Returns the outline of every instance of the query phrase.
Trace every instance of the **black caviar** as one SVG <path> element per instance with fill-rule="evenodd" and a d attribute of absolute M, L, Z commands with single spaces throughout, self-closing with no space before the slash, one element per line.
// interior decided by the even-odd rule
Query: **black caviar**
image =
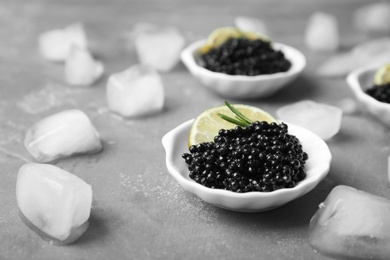
<path fill-rule="evenodd" d="M 366 90 L 366 93 L 377 100 L 381 102 L 390 103 L 390 83 L 386 83 L 388 84 L 379 85 L 375 85 L 372 87 Z"/>
<path fill-rule="evenodd" d="M 221 189 L 237 192 L 244 192 L 259 191 L 261 192 L 272 191 L 283 188 L 291 188 L 306 177 L 305 168 L 305 163 L 309 156 L 302 150 L 302 146 L 296 137 L 287 133 L 288 129 L 287 125 L 283 123 L 281 124 L 262 122 L 257 121 L 244 128 L 238 126 L 234 129 L 228 130 L 220 130 L 218 135 L 214 138 L 214 142 L 207 142 L 194 145 L 189 148 L 190 153 L 186 153 L 182 156 L 188 165 L 189 172 L 189 177 L 198 183 L 210 188 Z"/>
<path fill-rule="evenodd" d="M 273 49 L 271 43 L 260 39 L 254 40 L 249 40 L 245 38 L 231 38 L 217 48 L 212 49 L 208 52 L 200 56 L 201 63 L 206 69 L 217 72 L 233 75 L 243 75 L 252 76 L 264 74 L 271 74 L 281 72 L 285 72 L 289 70 L 291 66 L 291 62 L 285 58 L 283 52 Z"/>

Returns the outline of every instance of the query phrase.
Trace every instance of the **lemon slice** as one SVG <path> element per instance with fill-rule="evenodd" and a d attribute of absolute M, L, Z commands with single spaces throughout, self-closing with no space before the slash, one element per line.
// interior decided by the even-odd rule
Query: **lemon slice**
<path fill-rule="evenodd" d="M 231 27 L 222 27 L 224 28 L 219 28 L 213 31 L 209 36 L 206 44 L 215 48 L 221 45 L 230 38 L 238 38 L 243 37 L 243 34 L 237 28 Z"/>
<path fill-rule="evenodd" d="M 262 34 L 246 31 L 242 31 L 237 28 L 233 27 L 223 27 L 215 30 L 211 33 L 207 39 L 206 43 L 200 50 L 201 53 L 205 53 L 209 51 L 211 49 L 219 47 L 221 45 L 229 39 L 232 38 L 246 38 L 250 40 L 263 39 L 261 40 L 270 42 L 270 38 Z"/>
<path fill-rule="evenodd" d="M 382 85 L 390 83 L 390 63 L 386 64 L 385 64 L 378 69 L 375 74 L 374 79 L 374 84 L 379 86 Z"/>
<path fill-rule="evenodd" d="M 188 141 L 188 146 L 189 146 L 204 142 L 210 142 L 214 141 L 214 137 L 219 134 L 218 133 L 220 129 L 231 129 L 236 127 L 236 125 L 226 121 L 218 116 L 219 113 L 230 117 L 235 118 L 235 115 L 226 105 L 210 108 L 206 110 L 196 117 L 190 130 Z M 235 103 L 234 107 L 238 110 L 244 115 L 252 121 L 266 121 L 269 123 L 275 122 L 279 123 L 276 119 L 266 112 L 256 107 L 246 105 L 236 104 Z"/>

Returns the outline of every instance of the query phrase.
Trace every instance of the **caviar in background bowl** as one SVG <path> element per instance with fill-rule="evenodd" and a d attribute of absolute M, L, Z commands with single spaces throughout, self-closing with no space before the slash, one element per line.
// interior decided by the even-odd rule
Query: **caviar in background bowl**
<path fill-rule="evenodd" d="M 374 85 L 366 90 L 366 93 L 377 100 L 381 102 L 388 103 L 390 103 L 390 64 L 385 64 L 379 68 L 376 72 L 374 78 Z"/>
<path fill-rule="evenodd" d="M 265 74 L 271 74 L 288 71 L 291 67 L 291 62 L 287 59 L 282 51 L 273 49 L 271 40 L 267 37 L 263 35 L 259 35 L 252 33 L 246 33 L 232 27 L 233 28 L 224 28 L 218 29 L 211 34 L 208 41 L 201 51 L 198 62 L 202 66 L 211 71 L 231 75 L 236 75 L 255 76 Z M 214 35 L 223 39 L 216 43 L 212 40 Z"/>
<path fill-rule="evenodd" d="M 305 56 L 296 49 L 290 46 L 272 41 L 266 36 L 251 32 L 244 32 L 232 27 L 224 27 L 216 30 L 206 39 L 195 42 L 186 47 L 181 54 L 181 59 L 192 75 L 196 78 L 207 88 L 221 96 L 229 98 L 252 99 L 268 97 L 295 80 L 303 70 L 306 64 Z"/>

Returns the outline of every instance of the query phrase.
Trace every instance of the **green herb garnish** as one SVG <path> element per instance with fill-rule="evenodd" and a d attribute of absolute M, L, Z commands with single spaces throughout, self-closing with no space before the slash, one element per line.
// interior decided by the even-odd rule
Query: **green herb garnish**
<path fill-rule="evenodd" d="M 218 113 L 218 116 L 227 121 L 233 124 L 240 125 L 238 126 L 246 127 L 253 123 L 251 120 L 244 115 L 232 105 L 225 100 L 224 102 L 227 107 L 235 114 L 235 118 L 230 117 L 220 113 Z"/>

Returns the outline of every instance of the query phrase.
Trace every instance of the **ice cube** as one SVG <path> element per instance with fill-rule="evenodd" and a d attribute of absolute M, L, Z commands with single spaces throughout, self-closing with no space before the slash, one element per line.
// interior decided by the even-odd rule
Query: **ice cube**
<path fill-rule="evenodd" d="M 149 65 L 158 70 L 166 72 L 172 69 L 179 61 L 180 52 L 184 46 L 185 42 L 184 38 L 179 31 L 175 28 L 167 28 L 159 30 L 143 32 L 138 34 L 135 38 L 135 46 L 139 60 L 141 64 Z"/>
<path fill-rule="evenodd" d="M 66 58 L 65 69 L 65 79 L 68 84 L 76 86 L 87 86 L 91 85 L 102 76 L 104 70 L 102 63 L 94 59 L 88 50 L 74 46 L 72 46 L 69 56 Z"/>
<path fill-rule="evenodd" d="M 333 15 L 321 12 L 315 12 L 310 18 L 306 27 L 305 36 L 304 40 L 307 47 L 315 51 L 336 51 L 339 47 L 339 36 L 338 23 L 337 19 Z"/>
<path fill-rule="evenodd" d="M 361 60 L 365 60 L 370 58 L 371 57 L 381 55 L 385 52 L 390 52 L 390 38 L 388 37 L 384 37 L 382 38 L 375 39 L 367 41 L 366 41 L 357 45 L 351 50 L 352 54 L 361 59 Z"/>
<path fill-rule="evenodd" d="M 388 37 L 381 37 L 383 38 L 379 38 L 363 42 L 355 46 L 352 50 L 352 52 L 356 55 L 365 55 L 367 58 L 371 55 L 378 55 L 384 51 L 389 51 L 390 49 L 390 38 Z"/>
<path fill-rule="evenodd" d="M 39 42 L 39 49 L 42 56 L 46 59 L 52 61 L 65 61 L 69 54 L 72 46 L 76 46 L 80 48 L 87 49 L 88 47 L 87 37 L 86 36 L 83 25 L 80 23 L 76 23 L 68 26 L 63 29 L 57 29 L 45 32 L 40 35 L 38 40 Z"/>
<path fill-rule="evenodd" d="M 341 125 L 342 115 L 342 110 L 336 107 L 324 104 L 318 103 L 309 100 L 306 100 L 298 102 L 279 108 L 276 113 L 278 117 L 285 122 L 294 124 L 308 129 L 316 134 L 326 141 L 338 133 Z"/>
<path fill-rule="evenodd" d="M 390 33 L 390 3 L 386 2 L 381 3 L 377 3 L 366 5 L 360 8 L 355 11 L 353 16 L 355 27 L 359 30 L 366 33 L 371 32 L 375 32 Z"/>
<path fill-rule="evenodd" d="M 384 198 L 350 187 L 341 185 L 334 188 L 312 218 L 310 222 L 310 243 L 313 248 L 323 254 L 340 259 L 390 259 L 390 201 Z"/>
<path fill-rule="evenodd" d="M 27 163 L 20 168 L 17 179 L 16 190 L 16 196 L 22 219 L 27 222 L 26 224 L 45 238 L 44 234 L 50 236 L 50 240 L 55 239 L 61 242 L 70 243 L 77 239 L 88 227 L 86 224 L 90 215 L 92 199 L 92 191 L 91 186 L 78 177 L 53 165 L 32 163 Z M 43 232 L 42 235 L 39 231 Z"/>
<path fill-rule="evenodd" d="M 381 38 L 368 41 L 359 44 L 354 47 L 351 51 L 352 55 L 354 55 L 357 60 L 357 61 L 360 66 L 365 65 L 366 65 L 373 60 L 378 59 L 379 59 L 384 56 L 389 56 L 390 54 L 390 38 L 388 37 L 383 37 L 385 38 Z"/>
<path fill-rule="evenodd" d="M 388 186 L 390 189 L 390 155 L 388 158 Z"/>
<path fill-rule="evenodd" d="M 359 109 L 358 104 L 355 99 L 349 98 L 345 98 L 341 100 L 340 99 L 337 103 L 337 105 L 343 112 L 343 114 L 349 114 L 349 115 L 358 113 L 359 111 Z"/>
<path fill-rule="evenodd" d="M 145 65 L 135 65 L 126 70 L 115 74 L 114 74 L 109 77 L 107 85 L 107 99 L 109 110 L 116 112 L 125 117 L 137 117 L 144 116 L 156 113 L 162 110 L 164 103 L 164 90 L 161 78 L 157 72 L 151 66 Z"/>
<path fill-rule="evenodd" d="M 85 113 L 79 110 L 66 110 L 47 117 L 39 121 L 28 129 L 27 129 L 24 141 L 24 145 L 31 155 L 39 162 L 49 162 L 59 158 L 67 157 L 76 154 L 98 152 L 103 148 L 98 133 Z"/>
<path fill-rule="evenodd" d="M 234 23 L 236 27 L 243 31 L 247 31 L 256 32 L 261 34 L 268 35 L 268 31 L 266 26 L 264 22 L 262 20 L 253 17 L 239 16 L 240 17 L 236 17 Z"/>
<path fill-rule="evenodd" d="M 129 34 L 130 38 L 133 38 L 133 40 L 139 35 L 145 33 L 151 33 L 155 32 L 159 30 L 157 25 L 150 23 L 145 23 L 141 22 L 134 25 L 132 30 Z"/>
<path fill-rule="evenodd" d="M 126 42 L 126 48 L 130 51 L 134 51 L 135 47 L 135 39 L 141 34 L 148 33 L 152 33 L 158 31 L 158 26 L 152 23 L 141 22 L 135 24 L 130 31 L 128 31 L 124 32 L 124 38 Z"/>
<path fill-rule="evenodd" d="M 390 38 L 381 38 L 361 43 L 357 45 L 349 52 L 335 55 L 326 60 L 323 64 L 321 64 L 317 70 L 317 74 L 321 76 L 329 76 L 334 77 L 343 76 L 360 67 L 367 66 L 373 66 L 377 65 L 379 66 L 389 61 L 390 59 Z"/>
<path fill-rule="evenodd" d="M 359 67 L 359 61 L 355 56 L 348 52 L 349 53 L 344 53 L 335 55 L 329 58 L 320 65 L 316 73 L 321 76 L 333 77 L 337 77 L 344 76 L 349 73 L 355 69 Z"/>

